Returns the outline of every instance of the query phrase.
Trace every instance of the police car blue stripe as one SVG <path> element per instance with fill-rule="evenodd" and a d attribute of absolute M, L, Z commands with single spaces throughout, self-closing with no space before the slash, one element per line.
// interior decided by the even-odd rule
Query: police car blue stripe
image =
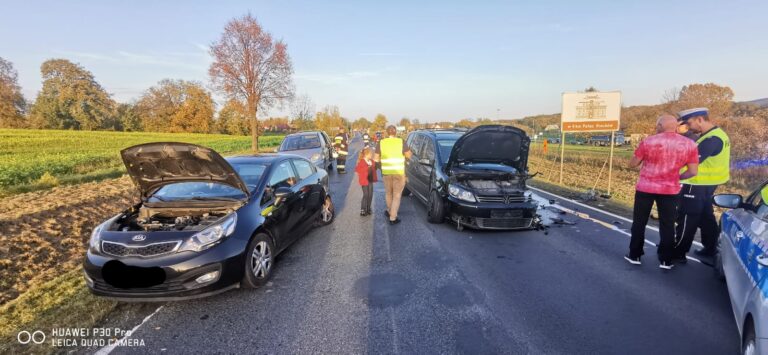
<path fill-rule="evenodd" d="M 768 246 L 764 241 L 759 244 L 755 242 L 758 239 L 753 235 L 751 230 L 741 230 L 741 228 L 730 213 L 725 213 L 723 220 L 723 230 L 728 237 L 728 242 L 736 250 L 739 260 L 749 276 L 753 285 L 759 289 L 763 297 L 768 299 L 768 267 L 762 265 L 758 262 L 758 258 L 768 254 Z M 734 245 L 733 234 L 740 230 L 744 233 L 744 238 L 738 245 Z"/>

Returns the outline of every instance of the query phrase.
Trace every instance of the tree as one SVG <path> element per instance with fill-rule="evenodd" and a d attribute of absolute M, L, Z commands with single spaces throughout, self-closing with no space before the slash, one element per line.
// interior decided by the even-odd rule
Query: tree
<path fill-rule="evenodd" d="M 26 108 L 26 102 L 21 92 L 21 88 L 18 84 L 18 76 L 17 72 L 13 67 L 12 63 L 0 57 L 0 128 L 19 128 L 25 126 L 24 115 Z"/>
<path fill-rule="evenodd" d="M 461 120 L 455 125 L 462 127 L 471 128 L 475 126 L 474 121 L 473 123 L 470 119 L 466 119 L 466 118 Z"/>
<path fill-rule="evenodd" d="M 716 119 L 723 119 L 731 109 L 734 94 L 731 88 L 726 86 L 722 86 L 712 83 L 705 84 L 692 84 L 685 86 L 680 90 L 672 89 L 666 92 L 663 97 L 665 110 L 674 113 L 686 109 L 701 107 L 705 107 L 709 109 L 709 116 Z"/>
<path fill-rule="evenodd" d="M 364 117 L 360 117 L 352 123 L 352 128 L 354 129 L 361 130 L 365 130 L 371 127 L 371 122 L 369 121 Z"/>
<path fill-rule="evenodd" d="M 129 131 L 133 132 L 142 130 L 141 122 L 140 118 L 135 109 L 135 105 L 128 103 L 122 103 L 117 106 L 116 113 L 116 117 L 122 131 Z"/>
<path fill-rule="evenodd" d="M 220 133 L 235 135 L 247 135 L 249 132 L 249 126 L 244 107 L 238 100 L 228 100 L 219 112 L 219 114 L 216 125 L 217 127 L 216 131 Z"/>
<path fill-rule="evenodd" d="M 315 106 L 307 94 L 296 96 L 291 104 L 291 116 L 292 118 L 291 125 L 300 130 L 309 130 L 314 129 L 314 124 L 312 121 L 315 110 Z"/>
<path fill-rule="evenodd" d="M 409 118 L 405 117 L 400 120 L 398 125 L 400 126 L 404 126 L 407 130 L 411 126 L 411 122 Z"/>
<path fill-rule="evenodd" d="M 293 71 L 286 44 L 281 40 L 273 41 L 271 34 L 265 31 L 253 16 L 248 14 L 240 18 L 233 19 L 225 26 L 224 31 L 219 40 L 211 45 L 210 50 L 213 60 L 209 70 L 209 75 L 215 87 L 231 100 L 240 100 L 246 108 L 247 116 L 251 120 L 252 150 L 258 151 L 258 127 L 257 112 L 261 109 L 266 109 L 277 103 L 289 98 L 293 95 L 292 78 Z"/>
<path fill-rule="evenodd" d="M 377 114 L 373 122 L 372 123 L 370 128 L 375 132 L 376 131 L 384 131 L 387 125 L 387 119 L 385 115 L 381 114 Z"/>
<path fill-rule="evenodd" d="M 103 128 L 105 119 L 114 116 L 115 103 L 107 92 L 97 82 L 91 73 L 79 65 L 64 59 L 51 59 L 41 64 L 41 71 L 43 79 L 43 86 L 31 110 L 31 124 L 36 128 L 70 129 L 81 130 L 92 130 Z"/>
<path fill-rule="evenodd" d="M 328 135 L 333 136 L 335 135 L 338 128 L 344 126 L 344 122 L 340 114 L 339 110 L 337 106 L 326 106 L 323 111 L 317 112 L 314 121 L 314 125 L 317 129 L 325 131 Z"/>
<path fill-rule="evenodd" d="M 143 131 L 208 133 L 213 130 L 213 123 L 214 103 L 210 94 L 198 83 L 188 81 L 164 79 L 146 91 L 136 104 L 136 109 Z"/>

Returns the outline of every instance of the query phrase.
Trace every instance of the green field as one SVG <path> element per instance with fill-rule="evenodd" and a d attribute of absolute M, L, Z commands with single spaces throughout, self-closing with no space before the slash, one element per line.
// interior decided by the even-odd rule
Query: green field
<path fill-rule="evenodd" d="M 168 141 L 193 143 L 209 147 L 223 154 L 249 151 L 251 143 L 250 137 L 242 136 L 170 133 L 45 130 L 0 129 L 0 194 L 7 194 L 37 185 L 55 185 L 59 183 L 75 183 L 120 175 L 124 170 L 119 154 L 119 150 L 133 145 L 150 142 Z M 265 149 L 279 145 L 282 136 L 260 136 L 260 148 Z"/>

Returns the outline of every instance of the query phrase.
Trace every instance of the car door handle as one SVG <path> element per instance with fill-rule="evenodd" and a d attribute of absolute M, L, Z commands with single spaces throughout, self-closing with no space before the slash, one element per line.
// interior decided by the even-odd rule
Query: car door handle
<path fill-rule="evenodd" d="M 737 231 L 735 234 L 735 240 L 738 241 L 739 241 L 744 238 L 744 233 L 741 231 Z"/>
<path fill-rule="evenodd" d="M 768 256 L 764 254 L 761 255 L 756 258 L 756 259 L 759 265 L 761 265 L 765 267 L 768 267 Z"/>

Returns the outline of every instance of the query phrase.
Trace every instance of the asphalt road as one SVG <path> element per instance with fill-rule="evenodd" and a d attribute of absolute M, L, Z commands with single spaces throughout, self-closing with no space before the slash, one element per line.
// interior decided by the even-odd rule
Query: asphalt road
<path fill-rule="evenodd" d="M 563 218 L 574 225 L 554 224 L 546 231 L 504 232 L 457 231 L 453 224 L 427 224 L 425 207 L 412 196 L 403 198 L 400 225 L 389 226 L 383 214 L 383 185 L 375 187 L 374 216 L 359 217 L 360 190 L 352 172 L 344 175 L 332 174 L 332 187 L 338 215 L 333 225 L 314 230 L 277 258 L 272 282 L 259 290 L 234 290 L 211 298 L 166 304 L 138 328 L 132 338 L 144 340 L 145 348 L 117 348 L 111 353 L 247 353 L 251 354 L 296 353 L 487 353 L 648 354 L 652 353 L 701 354 L 729 354 L 738 352 L 739 342 L 725 285 L 714 278 L 711 267 L 692 261 L 668 271 L 659 270 L 654 247 L 647 245 L 643 266 L 631 266 L 622 259 L 628 245 L 628 223 L 612 224 L 615 218 L 593 211 L 586 211 L 592 219 L 609 223 L 603 224 L 571 214 L 556 214 L 552 206 L 542 213 Z M 559 200 L 557 205 L 568 210 L 580 210 L 580 206 Z M 658 242 L 658 234 L 648 230 L 649 241 Z M 361 148 L 359 140 L 352 145 L 353 152 Z"/>

